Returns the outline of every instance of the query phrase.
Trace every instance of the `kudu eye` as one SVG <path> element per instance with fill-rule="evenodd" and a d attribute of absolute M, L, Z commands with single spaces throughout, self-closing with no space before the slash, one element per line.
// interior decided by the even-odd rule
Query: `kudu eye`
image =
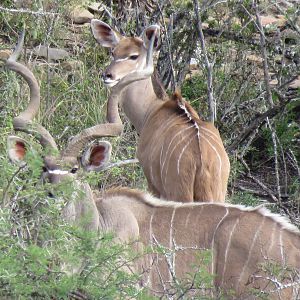
<path fill-rule="evenodd" d="M 130 58 L 128 59 L 132 60 L 136 60 L 139 56 L 140 55 L 132 55 L 128 57 Z"/>
<path fill-rule="evenodd" d="M 48 171 L 47 167 L 43 166 L 42 169 L 42 170 L 44 173 Z"/>
<path fill-rule="evenodd" d="M 78 167 L 73 167 L 70 172 L 70 173 L 74 174 L 78 171 Z"/>

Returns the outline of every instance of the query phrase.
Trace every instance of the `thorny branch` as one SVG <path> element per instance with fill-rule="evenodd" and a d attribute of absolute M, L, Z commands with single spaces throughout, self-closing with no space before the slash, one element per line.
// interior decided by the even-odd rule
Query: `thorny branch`
<path fill-rule="evenodd" d="M 214 97 L 213 82 L 213 71 L 214 61 L 210 62 L 208 57 L 207 48 L 206 50 L 205 40 L 202 28 L 202 22 L 201 17 L 199 13 L 199 4 L 198 0 L 193 0 L 194 4 L 194 9 L 196 17 L 196 29 L 199 37 L 202 54 L 205 63 L 207 74 L 207 87 L 208 99 L 209 111 L 210 115 L 209 120 L 210 121 L 214 123 L 216 119 L 216 105 Z"/>

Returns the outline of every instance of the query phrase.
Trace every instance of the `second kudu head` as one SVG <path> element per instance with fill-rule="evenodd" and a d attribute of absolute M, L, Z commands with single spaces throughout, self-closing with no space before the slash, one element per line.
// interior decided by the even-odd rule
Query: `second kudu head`
<path fill-rule="evenodd" d="M 80 167 L 86 170 L 99 170 L 108 162 L 111 151 L 111 146 L 109 142 L 104 141 L 93 143 L 81 154 L 81 150 L 91 141 L 97 138 L 105 136 L 114 136 L 118 135 L 119 128 L 116 126 L 97 126 L 85 129 L 77 135 L 73 137 L 65 148 L 59 151 L 55 140 L 49 132 L 41 125 L 33 121 L 39 110 L 40 104 L 40 90 L 39 85 L 34 75 L 29 68 L 17 61 L 22 49 L 24 41 L 24 31 L 19 39 L 16 49 L 6 62 L 6 67 L 11 70 L 16 72 L 24 78 L 30 89 L 30 100 L 26 109 L 13 119 L 13 126 L 15 131 L 22 131 L 35 137 L 45 150 L 43 173 L 43 177 L 52 183 L 56 183 L 65 178 L 74 177 Z M 16 163 L 23 163 L 26 154 L 31 147 L 26 140 L 17 136 L 8 136 L 8 154 L 10 159 Z"/>
<path fill-rule="evenodd" d="M 112 87 L 116 86 L 119 89 L 135 81 L 145 79 L 152 75 L 154 70 L 153 61 L 153 51 L 157 46 L 159 37 L 160 29 L 159 25 L 151 25 L 145 29 L 141 37 L 123 37 L 120 33 L 113 29 L 106 23 L 94 18 L 91 22 L 92 33 L 97 41 L 101 46 L 111 48 L 112 60 L 110 64 L 103 73 L 103 78 L 104 82 L 108 87 Z"/>

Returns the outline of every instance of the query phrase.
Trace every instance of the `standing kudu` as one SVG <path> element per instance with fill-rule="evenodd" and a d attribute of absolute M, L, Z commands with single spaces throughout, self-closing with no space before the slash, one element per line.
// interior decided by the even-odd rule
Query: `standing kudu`
<path fill-rule="evenodd" d="M 113 60 L 103 74 L 104 83 L 111 88 L 111 94 L 108 103 L 107 120 L 112 123 L 120 124 L 121 120 L 118 111 L 118 104 L 122 105 L 125 113 L 138 132 L 139 136 L 137 155 L 147 179 L 150 191 L 156 196 L 170 200 L 189 202 L 194 201 L 224 202 L 225 198 L 230 167 L 230 163 L 218 131 L 211 123 L 202 121 L 192 107 L 184 101 L 178 91 L 170 99 L 155 76 L 150 77 L 149 70 L 153 69 L 153 52 L 149 51 L 149 40 L 154 37 L 156 44 L 159 33 L 159 27 L 155 25 L 148 27 L 145 31 L 142 38 L 132 37 L 123 37 L 104 22 L 95 19 L 91 21 L 92 32 L 99 44 L 112 49 Z"/>
<path fill-rule="evenodd" d="M 249 208 L 231 205 L 208 203 L 183 203 L 162 201 L 146 193 L 125 188 L 109 190 L 97 197 L 88 184 L 81 183 L 75 176 L 79 164 L 85 169 L 97 170 L 108 161 L 111 149 L 109 142 L 101 142 L 88 148 L 83 155 L 79 155 L 79 151 L 91 138 L 114 135 L 120 128 L 113 125 L 96 127 L 85 131 L 72 140 L 65 149 L 59 153 L 54 140 L 47 130 L 39 125 L 35 125 L 32 121 L 39 107 L 39 87 L 32 73 L 25 67 L 15 61 L 17 56 L 15 52 L 7 62 L 7 67 L 21 74 L 29 84 L 31 101 L 27 109 L 13 120 L 15 131 L 23 131 L 36 136 L 43 146 L 53 149 L 54 154 L 44 156 L 44 177 L 54 184 L 66 178 L 73 178 L 73 182 L 82 192 L 80 201 L 70 201 L 62 212 L 68 222 L 78 222 L 84 216 L 91 218 L 85 224 L 85 229 L 103 232 L 113 232 L 120 241 L 127 242 L 136 241 L 139 249 L 146 247 L 155 250 L 162 245 L 166 250 L 166 254 L 148 254 L 135 262 L 133 269 L 143 275 L 143 282 L 155 295 L 173 294 L 171 286 L 176 279 L 185 277 L 187 272 L 192 272 L 191 264 L 196 263 L 195 254 L 204 249 L 211 249 L 212 259 L 209 271 L 215 275 L 214 283 L 216 288 L 224 291 L 232 299 L 258 299 L 250 295 L 253 291 L 270 294 L 268 299 L 285 299 L 294 300 L 299 299 L 300 271 L 300 232 L 283 218 L 270 212 L 264 208 Z M 8 141 L 9 157 L 15 162 L 22 161 L 28 148 L 25 141 L 15 136 L 9 136 Z M 278 265 L 283 269 L 281 279 L 267 271 L 267 266 Z M 190 295 L 198 292 L 192 285 Z M 20 52 L 19 46 L 16 53 Z"/>

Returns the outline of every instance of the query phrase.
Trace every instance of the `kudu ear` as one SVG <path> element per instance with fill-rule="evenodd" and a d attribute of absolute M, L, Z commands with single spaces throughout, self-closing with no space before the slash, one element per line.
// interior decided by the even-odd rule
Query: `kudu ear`
<path fill-rule="evenodd" d="M 158 47 L 160 34 L 160 26 L 158 25 L 152 25 L 148 27 L 143 31 L 142 38 L 144 42 L 144 46 L 148 49 L 150 40 L 154 33 L 155 36 L 154 45 L 155 50 Z"/>
<path fill-rule="evenodd" d="M 111 153 L 112 147 L 110 143 L 106 141 L 101 141 L 99 142 L 95 142 L 90 145 L 84 152 L 81 158 L 81 163 L 83 167 L 86 171 L 98 171 L 100 170 L 109 162 Z"/>
<path fill-rule="evenodd" d="M 25 140 L 19 137 L 15 136 L 8 136 L 7 140 L 7 144 L 8 156 L 11 161 L 16 164 L 19 164 L 24 162 L 24 160 L 28 147 L 28 145 Z"/>
<path fill-rule="evenodd" d="M 107 24 L 106 23 L 96 19 L 92 19 L 91 22 L 91 26 L 92 32 L 95 38 L 100 45 L 104 47 L 114 48 L 119 42 L 121 40 L 122 36 L 121 34 L 114 30 Z"/>

